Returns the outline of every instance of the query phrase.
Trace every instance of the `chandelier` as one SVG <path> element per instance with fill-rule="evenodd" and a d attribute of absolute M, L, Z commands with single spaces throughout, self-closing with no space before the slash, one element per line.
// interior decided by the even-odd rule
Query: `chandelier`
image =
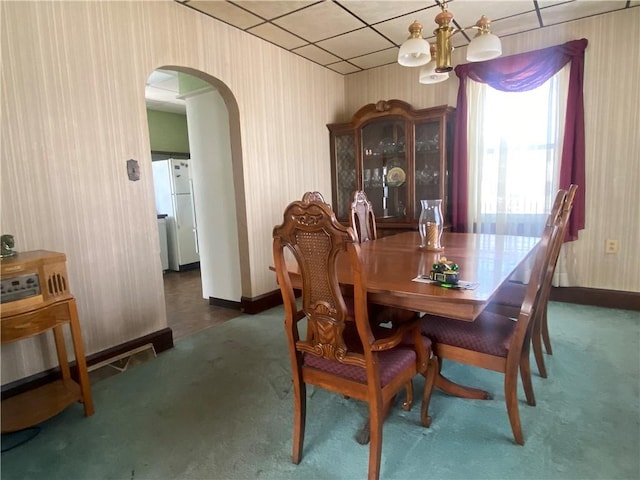
<path fill-rule="evenodd" d="M 410 37 L 401 45 L 398 55 L 398 63 L 403 66 L 414 67 L 425 65 L 420 71 L 419 81 L 424 84 L 440 82 L 447 79 L 452 68 L 452 50 L 451 38 L 454 34 L 471 29 L 476 29 L 477 33 L 468 46 L 466 60 L 472 62 L 488 60 L 498 57 L 502 54 L 501 40 L 490 31 L 490 21 L 484 14 L 474 25 L 458 29 L 450 25 L 454 15 L 446 9 L 448 0 L 438 2 L 442 11 L 435 18 L 435 23 L 439 26 L 434 31 L 437 43 L 431 44 L 421 36 L 423 27 L 419 22 L 415 21 L 409 26 Z"/>

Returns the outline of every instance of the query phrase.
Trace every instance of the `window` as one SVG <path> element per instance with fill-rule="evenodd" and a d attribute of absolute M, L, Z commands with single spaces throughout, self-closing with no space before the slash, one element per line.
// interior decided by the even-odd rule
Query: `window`
<path fill-rule="evenodd" d="M 473 232 L 539 236 L 558 188 L 569 67 L 566 66 L 540 86 L 531 90 L 520 92 L 506 92 L 495 89 L 487 84 L 475 82 L 469 78 L 467 85 L 469 142 L 468 165 L 469 205 L 468 214 L 468 225 Z"/>

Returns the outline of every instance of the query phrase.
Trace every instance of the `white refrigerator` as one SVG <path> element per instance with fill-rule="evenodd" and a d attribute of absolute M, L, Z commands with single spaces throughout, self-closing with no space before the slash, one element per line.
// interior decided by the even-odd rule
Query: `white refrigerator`
<path fill-rule="evenodd" d="M 166 159 L 152 162 L 156 205 L 158 215 L 166 214 L 167 243 L 169 264 L 169 270 L 180 271 L 200 266 L 199 261 L 197 231 L 191 179 L 188 159 Z"/>

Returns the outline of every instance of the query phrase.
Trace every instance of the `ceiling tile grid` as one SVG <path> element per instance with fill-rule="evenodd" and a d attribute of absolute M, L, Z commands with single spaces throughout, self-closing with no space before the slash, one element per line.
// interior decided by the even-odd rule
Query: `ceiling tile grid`
<path fill-rule="evenodd" d="M 430 41 L 434 39 L 433 31 L 437 26 L 434 20 L 443 3 L 454 16 L 453 22 L 456 28 L 470 27 L 484 14 L 492 20 L 492 32 L 499 36 L 506 36 L 622 9 L 640 6 L 640 0 L 595 1 L 591 0 L 528 0 L 494 1 L 462 0 L 398 0 L 374 1 L 354 0 L 262 1 L 220 0 L 174 0 L 180 4 L 221 21 L 341 74 L 347 74 L 395 63 L 399 47 L 408 36 L 408 27 L 415 19 L 423 24 L 423 37 Z M 453 35 L 452 42 L 455 48 L 467 45 L 475 33 L 472 29 Z"/>

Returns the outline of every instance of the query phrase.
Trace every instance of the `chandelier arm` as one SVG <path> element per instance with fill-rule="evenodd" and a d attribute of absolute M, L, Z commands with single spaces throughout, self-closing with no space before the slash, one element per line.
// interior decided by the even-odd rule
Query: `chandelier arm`
<path fill-rule="evenodd" d="M 458 30 L 461 31 L 473 30 L 481 30 L 481 28 L 474 24 L 475 25 L 471 25 L 460 29 Z"/>

